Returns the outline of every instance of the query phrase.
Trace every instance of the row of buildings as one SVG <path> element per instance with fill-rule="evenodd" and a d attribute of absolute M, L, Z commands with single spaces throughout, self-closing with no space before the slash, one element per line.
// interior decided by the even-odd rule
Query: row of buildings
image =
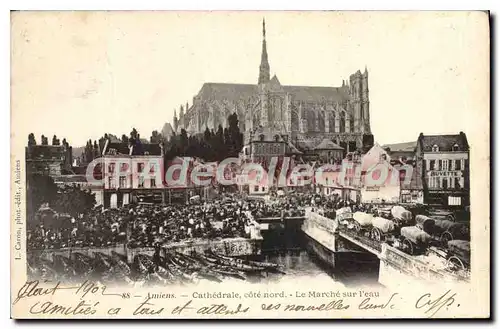
<path fill-rule="evenodd" d="M 338 172 L 327 172 L 323 174 L 324 181 L 312 180 L 310 185 L 316 192 L 328 195 L 338 194 L 342 197 L 364 202 L 385 203 L 414 203 L 462 207 L 470 204 L 470 187 L 469 146 L 465 134 L 461 133 L 454 135 L 420 135 L 416 142 L 381 146 L 376 143 L 367 153 L 353 152 L 348 153 L 340 164 L 349 162 L 354 165 L 340 181 Z M 103 147 L 100 158 L 84 169 L 70 165 L 71 152 L 68 152 L 68 146 L 31 145 L 26 148 L 26 157 L 28 174 L 35 173 L 52 176 L 57 185 L 77 185 L 90 190 L 95 194 L 97 203 L 107 207 L 118 207 L 132 202 L 167 203 L 178 201 L 184 202 L 190 197 L 196 195 L 207 197 L 218 185 L 214 177 L 206 178 L 211 182 L 202 186 L 192 181 L 191 174 L 195 167 L 201 164 L 208 169 L 217 167 L 217 163 L 206 163 L 193 159 L 186 163 L 184 159 L 178 158 L 169 161 L 165 159 L 162 148 L 154 144 L 147 144 L 142 147 L 148 150 L 139 155 L 132 155 L 131 146 L 109 142 Z M 282 153 L 277 150 L 278 159 L 289 158 L 292 162 L 286 175 L 287 180 L 285 185 L 276 187 L 277 181 L 270 185 L 268 180 L 239 186 L 240 190 L 249 194 L 266 195 L 277 190 L 290 190 L 304 188 L 292 180 L 291 170 L 295 164 L 309 163 L 315 170 L 326 163 L 321 161 L 307 162 L 302 158 L 286 152 L 288 145 L 285 141 L 280 141 Z M 367 184 L 367 175 L 373 175 L 369 168 L 376 164 L 381 164 L 388 169 L 387 179 L 377 184 Z M 227 167 L 228 177 L 238 178 L 240 167 Z M 187 174 L 187 179 L 179 184 L 180 174 L 184 169 Z M 245 163 L 246 157 L 242 154 L 240 159 Z M 355 176 L 359 165 L 359 177 Z M 317 154 L 322 154 L 323 150 L 319 150 Z"/>
<path fill-rule="evenodd" d="M 283 158 L 289 157 L 298 163 L 309 163 L 319 166 L 326 163 L 337 164 L 347 160 L 353 162 L 387 163 L 392 174 L 397 172 L 403 182 L 407 173 L 396 169 L 398 164 L 412 166 L 410 183 L 370 186 L 352 179 L 343 184 L 325 187 L 314 181 L 314 189 L 326 194 L 337 194 L 366 202 L 410 202 L 462 206 L 469 204 L 469 146 L 465 134 L 447 135 L 420 135 L 415 142 L 383 146 L 375 144 L 370 125 L 370 108 L 368 70 L 355 72 L 338 87 L 282 85 L 276 75 L 271 77 L 267 48 L 265 24 L 263 20 L 261 59 L 256 84 L 204 83 L 190 105 L 181 106 L 179 116 L 174 115 L 173 126 L 168 123 L 162 129 L 163 136 L 167 137 L 184 129 L 191 135 L 203 134 L 206 128 L 216 130 L 218 126 L 227 127 L 229 114 L 238 113 L 240 131 L 244 137 L 244 145 L 239 156 L 243 162 L 256 162 L 267 165 L 273 157 Z M 183 166 L 179 163 L 166 162 L 163 148 L 154 144 L 143 144 L 140 152 L 134 151 L 132 146 L 110 139 L 96 151 L 102 161 L 90 171 L 100 180 L 89 180 L 87 176 L 88 168 L 71 166 L 71 147 L 66 143 L 60 146 L 44 145 L 29 145 L 26 150 L 28 173 L 41 173 L 51 175 L 58 185 L 76 184 L 93 191 L 99 204 L 109 207 L 115 207 L 132 202 L 171 202 L 177 199 L 184 200 L 193 194 L 207 194 L 214 186 L 199 188 L 193 185 L 183 187 L 166 185 L 163 178 L 172 166 Z M 246 186 L 247 193 L 270 194 L 269 184 Z M 153 170 L 155 178 L 144 178 L 140 175 L 119 175 L 128 170 L 138 173 Z M 362 168 L 361 175 L 366 175 L 366 168 Z M 196 166 L 195 161 L 188 166 Z"/>

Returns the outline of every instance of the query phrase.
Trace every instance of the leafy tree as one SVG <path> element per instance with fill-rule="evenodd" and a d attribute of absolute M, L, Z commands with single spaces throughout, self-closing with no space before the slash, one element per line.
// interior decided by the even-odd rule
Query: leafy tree
<path fill-rule="evenodd" d="M 28 137 L 28 146 L 32 146 L 36 145 L 36 141 L 35 137 L 33 133 L 30 133 Z"/>
<path fill-rule="evenodd" d="M 60 190 L 57 198 L 54 203 L 54 210 L 60 213 L 67 213 L 73 216 L 77 216 L 82 213 L 92 208 L 96 203 L 94 195 L 89 191 L 82 190 L 79 186 L 73 185 L 75 186 L 68 186 Z"/>
<path fill-rule="evenodd" d="M 27 177 L 27 212 L 28 218 L 34 218 L 35 213 L 36 213 L 42 204 L 46 203 L 53 204 L 57 196 L 57 187 L 52 178 L 49 176 L 38 174 L 28 174 Z"/>
<path fill-rule="evenodd" d="M 150 143 L 155 144 L 159 144 L 164 142 L 164 138 L 163 135 L 156 130 L 154 130 L 150 138 Z"/>
<path fill-rule="evenodd" d="M 60 140 L 56 137 L 58 136 L 54 135 L 52 141 L 52 145 L 55 146 L 59 146 L 60 144 Z"/>
<path fill-rule="evenodd" d="M 122 143 L 127 144 L 129 143 L 129 139 L 127 135 L 123 134 L 121 138 Z"/>
<path fill-rule="evenodd" d="M 183 127 L 181 130 L 179 147 L 181 152 L 181 155 L 185 155 L 189 144 L 188 143 L 188 139 L 187 132 Z"/>

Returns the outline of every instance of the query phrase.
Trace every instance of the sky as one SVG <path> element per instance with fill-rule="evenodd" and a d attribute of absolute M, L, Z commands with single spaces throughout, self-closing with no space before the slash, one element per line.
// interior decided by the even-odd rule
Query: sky
<path fill-rule="evenodd" d="M 354 72 L 368 68 L 369 78 L 371 126 L 376 142 L 382 144 L 415 141 L 420 133 L 439 134 L 464 132 L 472 136 L 488 126 L 474 123 L 478 120 L 489 125 L 489 77 L 488 20 L 479 12 L 231 12 L 50 12 L 14 12 L 11 17 L 11 115 L 16 125 L 11 128 L 12 136 L 27 139 L 28 133 L 34 133 L 38 143 L 43 133 L 51 139 L 54 134 L 76 147 L 109 133 L 117 135 L 128 134 L 135 127 L 143 138 L 149 138 L 153 130 L 160 130 L 165 122 L 172 122 L 174 110 L 186 102 L 190 104 L 204 82 L 256 83 L 258 78 L 262 37 L 262 17 L 266 19 L 266 35 L 271 75 L 276 74 L 282 85 L 338 86 Z"/>

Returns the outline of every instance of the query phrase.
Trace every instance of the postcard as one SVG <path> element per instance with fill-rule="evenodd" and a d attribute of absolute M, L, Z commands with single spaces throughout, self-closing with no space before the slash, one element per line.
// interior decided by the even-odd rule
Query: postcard
<path fill-rule="evenodd" d="M 306 319 L 490 318 L 490 51 L 489 12 L 267 11 L 13 11 L 11 17 L 11 316 L 16 319 L 128 319 Z"/>

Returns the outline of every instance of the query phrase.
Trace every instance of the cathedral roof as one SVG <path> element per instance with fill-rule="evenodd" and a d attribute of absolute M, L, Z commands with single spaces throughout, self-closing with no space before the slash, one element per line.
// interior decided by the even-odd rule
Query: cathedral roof
<path fill-rule="evenodd" d="M 251 98 L 258 94 L 258 86 L 251 84 L 242 84 L 220 83 L 204 83 L 198 95 L 201 99 L 206 100 L 212 99 L 215 100 L 225 100 L 234 101 Z"/>
<path fill-rule="evenodd" d="M 344 150 L 342 147 L 336 144 L 332 141 L 328 139 L 325 138 L 321 143 L 314 148 L 316 150 Z"/>
<path fill-rule="evenodd" d="M 172 134 L 173 136 L 173 128 L 170 123 L 166 122 L 162 128 L 161 133 L 164 137 L 169 138 Z"/>
<path fill-rule="evenodd" d="M 207 100 L 211 99 L 216 100 L 223 100 L 234 101 L 247 99 L 258 96 L 258 86 L 253 84 L 212 83 L 204 83 L 197 96 L 203 100 Z M 304 86 L 283 86 L 283 91 L 291 94 L 294 100 L 308 102 L 320 102 L 324 101 L 333 102 L 342 102 L 348 100 L 349 98 L 346 88 L 328 87 Z"/>
<path fill-rule="evenodd" d="M 308 102 L 319 102 L 323 101 L 334 102 L 341 102 L 345 101 L 349 99 L 346 89 L 334 87 L 327 87 L 305 86 L 283 86 L 284 90 L 292 95 L 294 100 Z"/>

